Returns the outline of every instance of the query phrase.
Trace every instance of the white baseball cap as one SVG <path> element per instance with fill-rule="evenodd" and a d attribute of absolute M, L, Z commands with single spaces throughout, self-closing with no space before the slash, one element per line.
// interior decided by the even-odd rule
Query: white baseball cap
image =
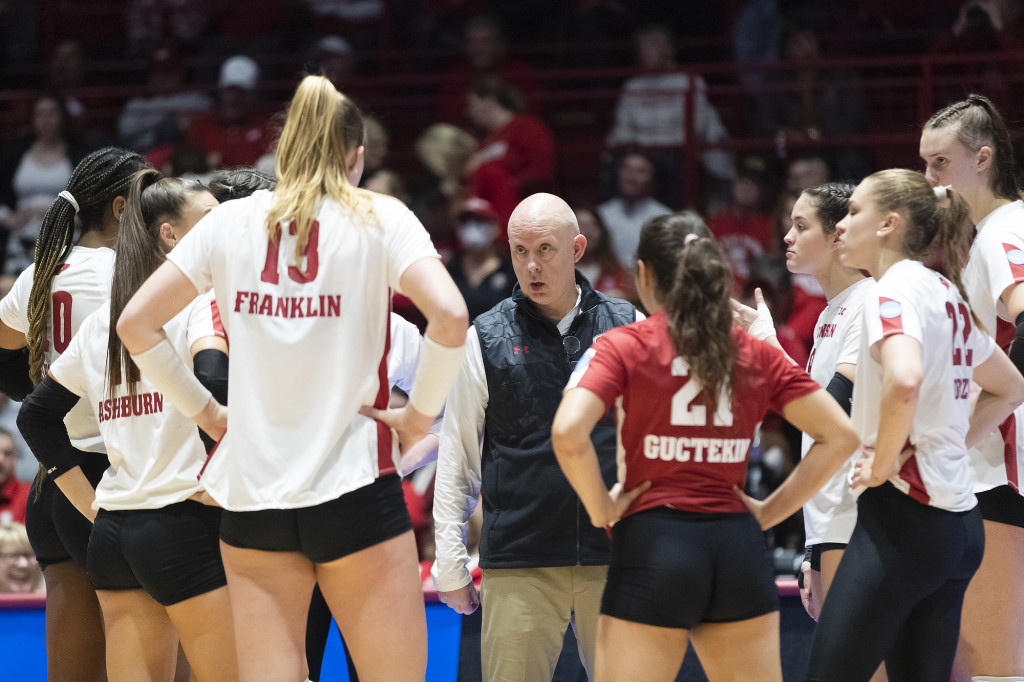
<path fill-rule="evenodd" d="M 255 61 L 245 55 L 235 55 L 224 61 L 221 67 L 219 82 L 220 87 L 237 87 L 250 91 L 254 89 L 259 77 L 259 68 Z"/>

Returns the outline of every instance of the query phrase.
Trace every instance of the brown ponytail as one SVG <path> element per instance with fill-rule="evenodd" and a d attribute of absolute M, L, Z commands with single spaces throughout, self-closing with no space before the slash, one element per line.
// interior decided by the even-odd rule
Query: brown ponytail
<path fill-rule="evenodd" d="M 705 393 L 713 405 L 717 406 L 719 397 L 730 394 L 734 361 L 734 348 L 731 333 L 733 323 L 730 299 L 733 280 L 727 257 L 700 216 L 689 210 L 649 220 L 641 230 L 637 256 L 654 275 L 658 299 L 664 307 L 671 337 L 676 352 L 686 360 L 692 374 L 705 388 Z"/>
<path fill-rule="evenodd" d="M 127 380 L 129 395 L 133 396 L 141 374 L 115 331 L 117 322 L 125 306 L 141 285 L 167 259 L 159 234 L 160 226 L 165 222 L 178 220 L 187 201 L 194 193 L 207 191 L 199 181 L 164 177 L 157 171 L 151 169 L 138 172 L 132 179 L 121 220 L 110 299 L 110 329 L 107 353 L 107 390 L 109 395 L 113 395 L 115 387 Z"/>

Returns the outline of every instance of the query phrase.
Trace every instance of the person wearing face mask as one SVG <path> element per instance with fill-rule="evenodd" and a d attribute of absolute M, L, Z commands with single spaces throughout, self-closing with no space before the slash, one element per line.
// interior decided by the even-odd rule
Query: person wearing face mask
<path fill-rule="evenodd" d="M 499 218 L 489 202 L 479 198 L 470 198 L 464 202 L 457 217 L 456 235 L 459 247 L 458 255 L 448 266 L 448 271 L 467 304 L 470 320 L 487 311 L 510 295 L 515 279 L 515 274 L 510 260 L 499 252 L 496 246 Z"/>

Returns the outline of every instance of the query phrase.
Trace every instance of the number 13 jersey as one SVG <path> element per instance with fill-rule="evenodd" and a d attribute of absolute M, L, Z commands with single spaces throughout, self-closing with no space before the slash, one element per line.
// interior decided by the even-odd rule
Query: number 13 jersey
<path fill-rule="evenodd" d="M 115 252 L 108 248 L 91 248 L 73 246 L 65 262 L 52 282 L 49 306 L 43 343 L 45 363 L 43 373 L 67 348 L 85 319 L 109 300 Z M 0 320 L 13 330 L 27 334 L 29 327 L 27 314 L 34 273 L 33 264 L 20 274 L 10 292 L 0 303 Z M 105 449 L 96 419 L 87 403 L 83 400 L 69 412 L 64 421 L 74 446 L 82 451 L 104 453 Z"/>
<path fill-rule="evenodd" d="M 918 261 L 908 259 L 896 263 L 878 280 L 875 290 L 864 302 L 864 323 L 854 391 L 852 419 L 865 446 L 874 446 L 877 440 L 883 379 L 883 367 L 871 353 L 871 347 L 891 335 L 905 334 L 917 340 L 921 348 L 922 380 L 909 440 L 916 448 L 916 452 L 890 481 L 900 490 L 920 503 L 956 512 L 971 510 L 977 503 L 972 488 L 973 478 L 969 465 L 965 442 L 971 410 L 970 387 L 974 367 L 987 359 L 995 348 L 995 342 L 974 324 L 970 310 L 953 284 Z"/>
<path fill-rule="evenodd" d="M 734 327 L 732 333 L 734 364 L 731 397 L 723 397 L 713 415 L 708 396 L 673 346 L 664 312 L 659 312 L 646 320 L 611 330 L 600 336 L 579 361 L 567 387 L 587 388 L 599 397 L 607 408 L 616 405 L 619 434 L 618 479 L 627 491 L 648 480 L 653 486 L 635 501 L 627 515 L 663 504 L 689 511 L 712 513 L 743 513 L 748 511 L 732 487 L 744 488 L 748 454 L 756 430 L 768 410 L 780 412 L 787 403 L 820 389 L 819 385 L 780 351 Z"/>
<path fill-rule="evenodd" d="M 228 432 L 208 462 L 201 481 L 217 502 L 232 511 L 314 506 L 371 483 L 380 475 L 394 471 L 390 429 L 357 413 L 361 405 L 388 406 L 387 363 L 390 297 L 405 270 L 418 259 L 438 257 L 423 226 L 405 206 L 392 198 L 359 191 L 363 206 L 357 219 L 353 210 L 326 198 L 322 203 L 301 262 L 295 262 L 296 237 L 286 224 L 277 243 L 269 240 L 265 222 L 273 200 L 273 194 L 261 190 L 250 197 L 222 204 L 201 220 L 168 257 L 202 293 L 212 287 L 230 345 Z"/>

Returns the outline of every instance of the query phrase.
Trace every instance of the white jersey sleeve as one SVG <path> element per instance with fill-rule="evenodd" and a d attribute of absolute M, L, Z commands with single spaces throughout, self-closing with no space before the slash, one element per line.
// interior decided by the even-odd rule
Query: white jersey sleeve
<path fill-rule="evenodd" d="M 82 324 L 66 350 L 50 367 L 49 375 L 65 388 L 76 395 L 82 397 L 88 395 L 88 378 L 83 362 L 83 356 L 88 350 L 82 347 L 87 343 L 83 334 L 89 334 L 97 322 L 97 315 L 107 313 L 107 308 L 102 308 L 89 316 Z M 101 325 L 106 326 L 104 321 L 100 320 Z"/>
<path fill-rule="evenodd" d="M 384 245 L 391 256 L 388 274 L 390 289 L 403 294 L 400 285 L 401 276 L 410 265 L 424 257 L 440 258 L 432 244 L 429 235 L 412 212 L 406 207 L 396 200 L 390 200 L 399 206 L 389 206 L 391 217 L 388 222 L 388 229 L 384 231 Z"/>
<path fill-rule="evenodd" d="M 216 231 L 222 228 L 223 212 L 216 206 L 191 229 L 168 255 L 168 261 L 173 262 L 192 283 L 200 294 L 207 292 L 213 285 L 210 270 L 212 251 L 216 243 Z"/>
<path fill-rule="evenodd" d="M 27 306 L 33 282 L 34 272 L 34 263 L 21 273 L 18 277 L 10 292 L 0 302 L 0 321 L 13 330 L 27 334 L 29 326 L 27 315 Z"/>

